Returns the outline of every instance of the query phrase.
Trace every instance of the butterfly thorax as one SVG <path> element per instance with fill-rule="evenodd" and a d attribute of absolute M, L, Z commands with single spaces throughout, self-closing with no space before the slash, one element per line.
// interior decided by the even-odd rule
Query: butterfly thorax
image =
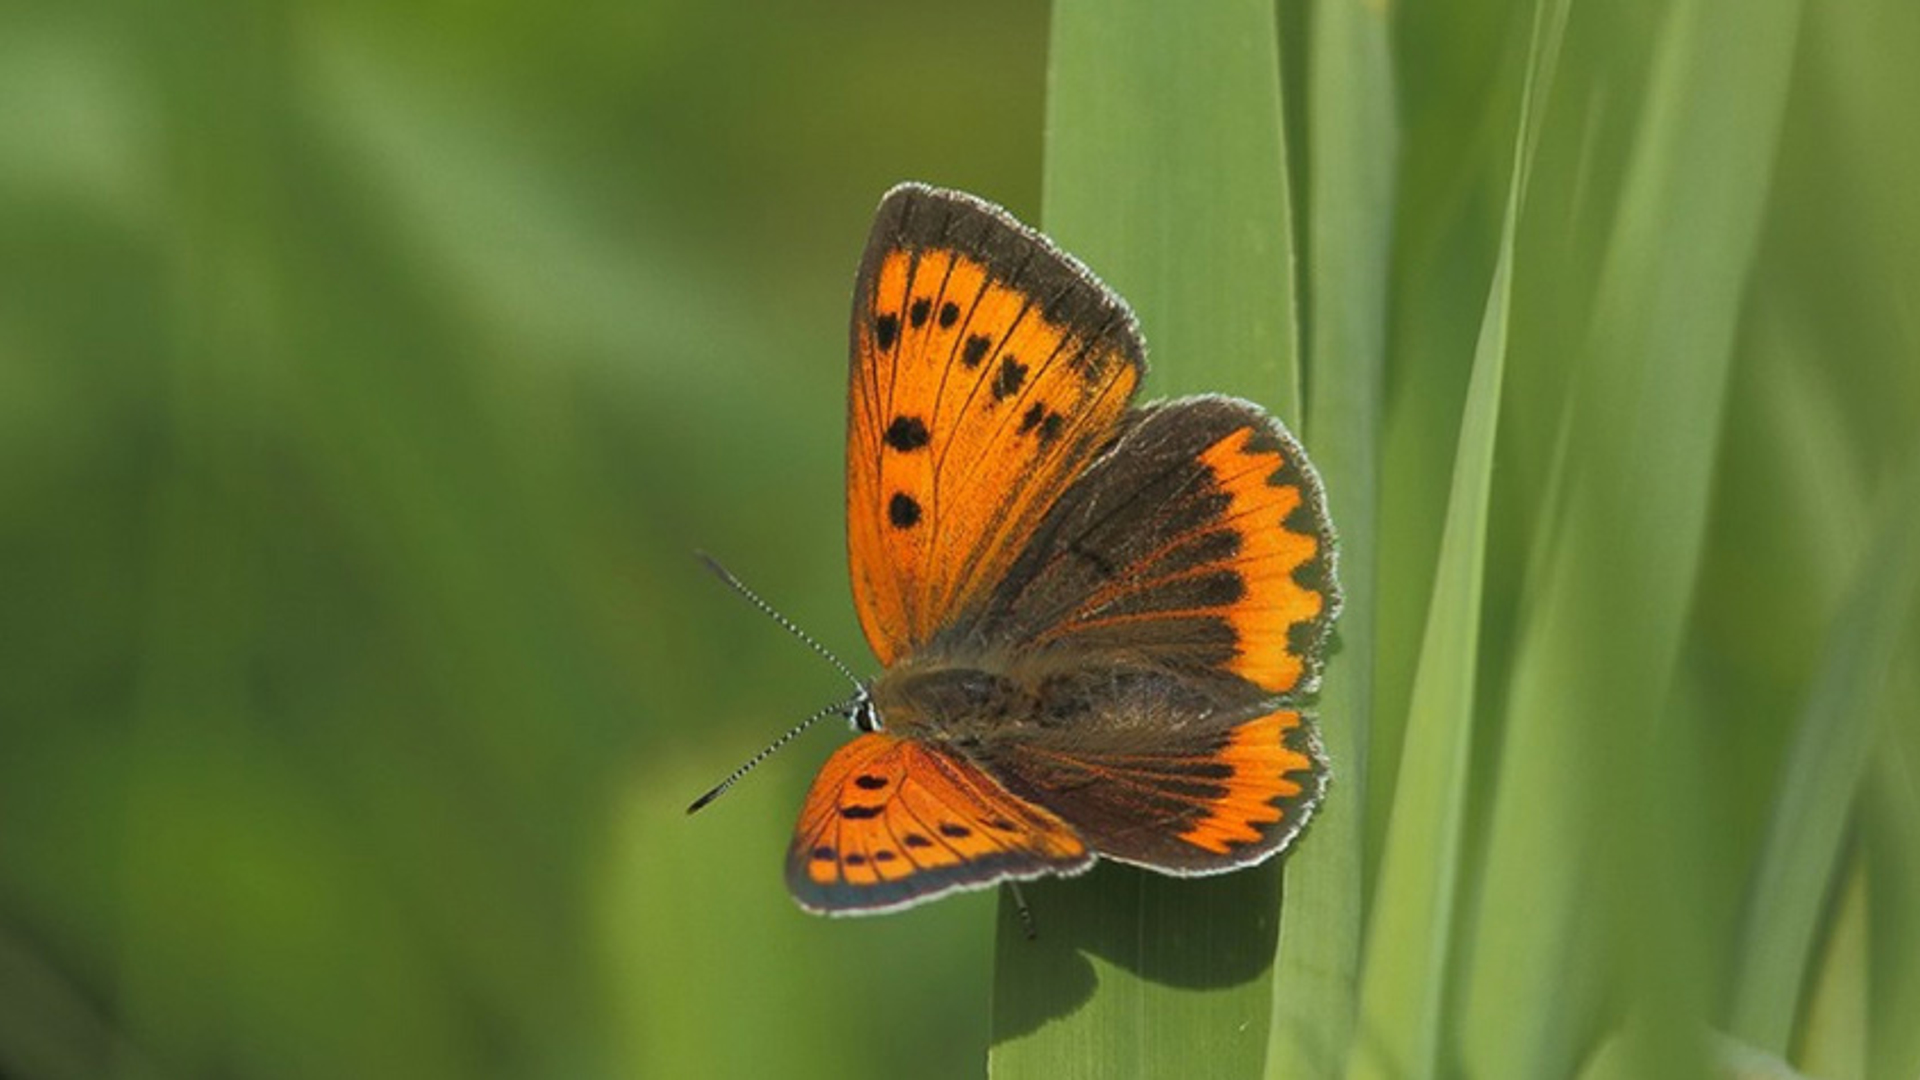
<path fill-rule="evenodd" d="M 965 664 L 904 662 L 887 671 L 871 685 L 871 698 L 882 727 L 898 735 L 927 739 L 965 741 L 1030 722 L 1038 708 L 1035 693 L 1004 674 Z"/>

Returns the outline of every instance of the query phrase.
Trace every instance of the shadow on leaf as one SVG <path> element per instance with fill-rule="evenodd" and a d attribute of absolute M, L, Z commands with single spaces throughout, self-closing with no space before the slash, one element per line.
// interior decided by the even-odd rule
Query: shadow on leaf
<path fill-rule="evenodd" d="M 1181 879 L 1103 861 L 1082 878 L 1037 881 L 1023 886 L 1038 936 L 1029 941 L 1008 889 L 1000 890 L 993 1025 L 996 1043 L 1030 1034 L 1052 1020 L 1069 1015 L 1090 999 L 1099 980 L 1092 956 L 1150 982 L 1176 988 L 1207 989 L 1239 985 L 1267 973 L 1276 950 L 1281 877 L 1278 863 L 1219 876 Z"/>

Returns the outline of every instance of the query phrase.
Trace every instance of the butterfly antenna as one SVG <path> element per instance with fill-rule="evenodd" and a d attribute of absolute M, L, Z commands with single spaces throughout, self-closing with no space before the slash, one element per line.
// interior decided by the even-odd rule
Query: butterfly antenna
<path fill-rule="evenodd" d="M 696 556 L 725 584 L 829 662 L 858 689 L 865 690 L 862 682 L 839 658 L 794 623 L 742 582 L 707 552 L 695 551 Z"/>
<path fill-rule="evenodd" d="M 861 697 L 857 696 L 848 700 L 824 707 L 786 732 L 739 767 L 722 781 L 690 804 L 685 813 L 693 814 L 715 800 L 759 764 L 819 720 L 827 716 L 836 714 L 848 715 L 858 707 Z"/>

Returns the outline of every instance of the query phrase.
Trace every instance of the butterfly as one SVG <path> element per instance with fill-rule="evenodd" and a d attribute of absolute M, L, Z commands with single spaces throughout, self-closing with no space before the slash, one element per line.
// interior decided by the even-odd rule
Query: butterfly
<path fill-rule="evenodd" d="M 853 596 L 864 635 L 885 670 L 840 707 L 859 733 L 825 762 L 805 799 L 786 861 L 786 882 L 801 908 L 834 915 L 886 911 L 1001 882 L 1082 873 L 1102 857 L 1173 875 L 1215 874 L 1258 863 L 1285 849 L 1311 816 L 1325 788 L 1328 765 L 1307 710 L 1339 604 L 1333 535 L 1320 482 L 1296 438 L 1256 404 L 1213 394 L 1134 405 L 1147 359 L 1131 308 L 1079 261 L 999 207 L 965 193 L 906 182 L 887 192 L 878 209 L 854 286 L 847 438 L 847 532 Z"/>

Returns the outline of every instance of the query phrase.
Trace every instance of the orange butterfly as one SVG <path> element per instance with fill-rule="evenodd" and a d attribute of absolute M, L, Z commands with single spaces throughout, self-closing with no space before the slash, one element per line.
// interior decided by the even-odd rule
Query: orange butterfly
<path fill-rule="evenodd" d="M 1313 692 L 1338 604 L 1333 537 L 1319 480 L 1294 437 L 1255 404 L 1209 395 L 1131 406 L 1146 360 L 1131 309 L 1079 262 L 996 206 L 959 192 L 902 183 L 882 199 L 858 275 L 852 312 L 847 468 L 849 554 L 854 597 L 866 638 L 886 670 L 841 707 L 861 733 L 826 762 L 805 800 L 787 860 L 787 883 L 802 908 L 834 914 L 886 911 L 1001 881 L 1080 873 L 1102 856 L 1178 876 L 1217 873 L 1257 863 L 1284 849 L 1308 820 L 1325 786 L 1326 762 L 1302 700 Z"/>

